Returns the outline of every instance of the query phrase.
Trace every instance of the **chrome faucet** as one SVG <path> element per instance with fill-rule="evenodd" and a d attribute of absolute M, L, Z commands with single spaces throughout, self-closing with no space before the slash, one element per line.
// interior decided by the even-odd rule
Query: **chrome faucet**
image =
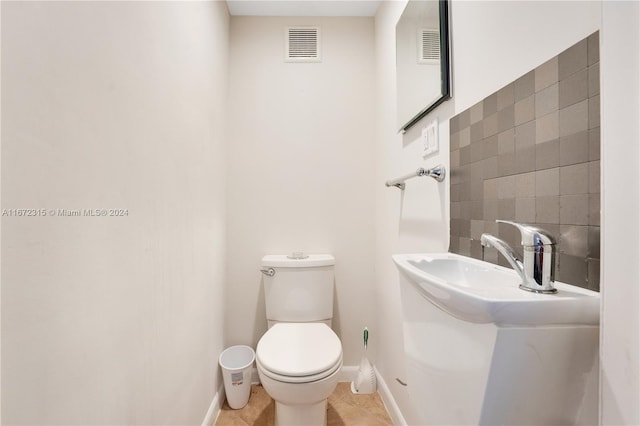
<path fill-rule="evenodd" d="M 514 250 L 505 242 L 489 234 L 482 234 L 480 241 L 483 247 L 493 246 L 505 257 L 513 268 L 522 278 L 522 282 L 519 287 L 524 290 L 539 293 L 556 293 L 558 289 L 554 289 L 555 267 L 555 240 L 549 233 L 537 227 L 504 220 L 496 220 L 496 222 L 513 225 L 518 228 L 521 233 L 521 243 L 523 247 L 523 261 L 519 260 Z"/>

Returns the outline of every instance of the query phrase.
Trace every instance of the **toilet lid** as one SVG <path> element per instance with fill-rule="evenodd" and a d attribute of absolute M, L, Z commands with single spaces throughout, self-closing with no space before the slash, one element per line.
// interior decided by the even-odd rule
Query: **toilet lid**
<path fill-rule="evenodd" d="M 341 360 L 342 352 L 341 342 L 335 333 L 324 323 L 279 323 L 270 328 L 259 341 L 257 348 L 257 358 L 264 368 L 279 375 L 295 377 L 314 375 L 325 371 L 333 367 Z"/>

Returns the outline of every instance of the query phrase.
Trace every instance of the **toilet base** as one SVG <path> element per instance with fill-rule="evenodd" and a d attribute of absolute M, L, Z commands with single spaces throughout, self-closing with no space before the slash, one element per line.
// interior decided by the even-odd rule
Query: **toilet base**
<path fill-rule="evenodd" d="M 275 408 L 275 426 L 298 426 L 302 425 L 309 426 L 326 426 L 327 422 L 327 399 L 313 404 L 293 405 L 288 405 L 280 403 L 276 401 Z"/>

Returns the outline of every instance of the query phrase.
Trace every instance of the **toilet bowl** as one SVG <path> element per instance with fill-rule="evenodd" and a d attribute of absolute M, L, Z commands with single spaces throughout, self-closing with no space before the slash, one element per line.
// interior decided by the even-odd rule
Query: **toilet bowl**
<path fill-rule="evenodd" d="M 341 342 L 336 334 L 325 323 L 277 323 L 270 328 L 259 341 L 256 352 L 257 369 L 261 383 L 269 395 L 275 400 L 276 406 L 275 424 L 281 426 L 295 425 L 316 426 L 326 425 L 327 398 L 336 387 L 339 373 L 343 363 Z"/>

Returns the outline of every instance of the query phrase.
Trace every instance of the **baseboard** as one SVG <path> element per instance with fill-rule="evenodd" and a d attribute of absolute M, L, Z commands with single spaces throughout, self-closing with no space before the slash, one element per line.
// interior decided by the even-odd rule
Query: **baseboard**
<path fill-rule="evenodd" d="M 338 375 L 338 381 L 341 382 L 351 382 L 355 380 L 358 372 L 358 366 L 345 366 L 343 365 Z"/>
<path fill-rule="evenodd" d="M 224 383 L 221 383 L 215 395 L 214 396 L 209 408 L 203 421 L 201 426 L 210 426 L 214 425 L 220 412 L 225 400 Z"/>
<path fill-rule="evenodd" d="M 379 371 L 374 366 L 378 388 L 378 392 L 389 414 L 394 425 L 405 426 L 407 425 L 407 423 L 392 395 L 391 392 Z"/>

